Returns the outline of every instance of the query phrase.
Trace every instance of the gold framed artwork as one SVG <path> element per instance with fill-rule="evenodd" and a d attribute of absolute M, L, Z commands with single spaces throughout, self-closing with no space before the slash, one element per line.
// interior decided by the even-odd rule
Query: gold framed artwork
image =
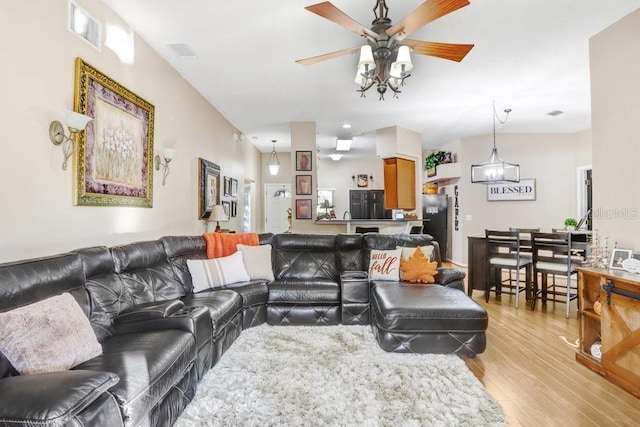
<path fill-rule="evenodd" d="M 154 106 L 85 62 L 80 58 L 76 58 L 74 110 L 93 118 L 79 138 L 75 157 L 74 178 L 74 201 L 75 205 L 152 207 L 153 195 L 153 158 Z"/>
<path fill-rule="evenodd" d="M 214 206 L 220 203 L 220 167 L 216 164 L 199 157 L 199 219 L 208 219 Z"/>

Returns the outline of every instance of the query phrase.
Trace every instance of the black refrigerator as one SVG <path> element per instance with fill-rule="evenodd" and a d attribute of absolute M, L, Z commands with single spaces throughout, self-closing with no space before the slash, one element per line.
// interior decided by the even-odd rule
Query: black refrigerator
<path fill-rule="evenodd" d="M 423 195 L 422 205 L 423 213 L 423 233 L 431 235 L 438 243 L 440 248 L 440 257 L 443 262 L 447 260 L 448 221 L 448 202 L 446 194 L 438 194 L 434 195 Z"/>

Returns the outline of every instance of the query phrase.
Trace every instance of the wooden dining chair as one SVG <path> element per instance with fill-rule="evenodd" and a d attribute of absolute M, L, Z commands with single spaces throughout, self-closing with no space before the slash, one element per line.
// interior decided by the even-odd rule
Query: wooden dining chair
<path fill-rule="evenodd" d="M 532 276 L 531 259 L 521 256 L 521 248 L 520 233 L 516 231 L 485 230 L 486 246 L 486 259 L 487 265 L 485 283 L 485 298 L 488 303 L 491 289 L 495 287 L 496 296 L 502 293 L 507 293 L 515 296 L 515 307 L 518 308 L 518 301 L 520 292 L 525 291 L 526 300 L 530 301 L 532 293 Z M 515 287 L 511 283 L 502 281 L 502 269 L 507 269 L 515 272 Z M 525 269 L 525 286 L 521 290 L 520 283 L 520 270 Z M 508 288 L 509 292 L 504 292 L 503 288 Z"/>
<path fill-rule="evenodd" d="M 535 309 L 536 300 L 540 298 L 543 304 L 552 301 L 566 304 L 566 318 L 570 317 L 570 303 L 578 297 L 577 282 L 573 280 L 573 276 L 577 276 L 577 268 L 584 260 L 586 247 L 579 248 L 572 245 L 572 234 L 567 232 L 553 232 L 549 233 L 539 232 L 533 232 L 532 237 L 534 282 L 532 305 Z M 556 282 L 555 277 L 564 277 L 564 282 Z M 549 284 L 548 276 L 554 277 L 553 281 Z"/>

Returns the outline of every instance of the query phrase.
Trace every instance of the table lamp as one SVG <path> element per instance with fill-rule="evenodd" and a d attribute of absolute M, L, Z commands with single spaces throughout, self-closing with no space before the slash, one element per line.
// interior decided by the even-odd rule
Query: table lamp
<path fill-rule="evenodd" d="M 227 215 L 222 205 L 214 205 L 210 215 L 207 222 L 216 222 L 215 232 L 222 232 L 219 224 L 220 221 L 225 222 L 229 220 Z"/>

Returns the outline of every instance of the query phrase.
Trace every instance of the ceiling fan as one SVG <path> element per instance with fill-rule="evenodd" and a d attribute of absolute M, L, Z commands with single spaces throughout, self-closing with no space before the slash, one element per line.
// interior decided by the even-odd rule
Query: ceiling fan
<path fill-rule="evenodd" d="M 300 64 L 309 65 L 360 51 L 360 59 L 355 81 L 360 87 L 361 96 L 375 84 L 382 100 L 387 89 L 392 89 L 395 98 L 413 66 L 409 53 L 411 48 L 416 53 L 460 62 L 474 46 L 473 44 L 458 44 L 430 42 L 408 39 L 407 37 L 423 26 L 441 17 L 470 4 L 469 0 L 427 0 L 411 13 L 394 25 L 388 17 L 388 8 L 385 0 L 377 0 L 373 10 L 375 16 L 371 28 L 367 28 L 348 16 L 330 2 L 321 2 L 304 8 L 353 32 L 367 40 L 368 44 L 295 61 Z"/>

